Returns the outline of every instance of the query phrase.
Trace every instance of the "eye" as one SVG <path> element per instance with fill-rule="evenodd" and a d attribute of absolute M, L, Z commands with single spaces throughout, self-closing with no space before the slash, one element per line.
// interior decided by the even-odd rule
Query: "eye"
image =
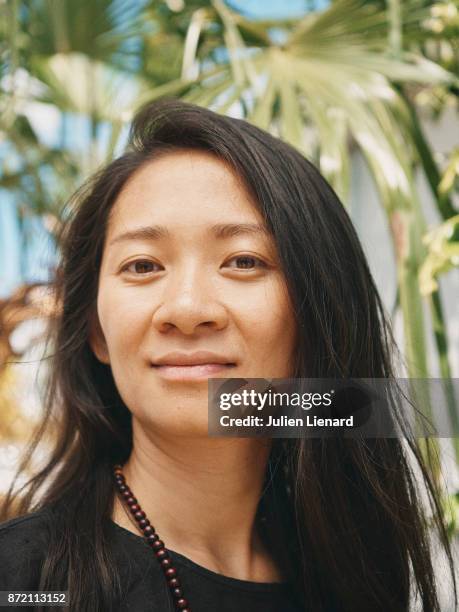
<path fill-rule="evenodd" d="M 146 273 L 154 271 L 151 268 L 156 265 L 156 266 L 160 265 L 154 262 L 148 260 L 144 260 L 138 259 L 139 260 L 132 261 L 125 265 L 121 270 L 122 272 L 129 271 L 137 275 L 145 275 Z M 130 270 L 130 268 L 134 268 L 134 270 Z"/>
<path fill-rule="evenodd" d="M 267 264 L 259 258 L 251 255 L 239 255 L 232 258 L 225 263 L 228 265 L 228 262 L 236 262 L 236 266 L 228 266 L 236 269 L 245 270 L 251 270 L 257 267 L 266 268 Z"/>

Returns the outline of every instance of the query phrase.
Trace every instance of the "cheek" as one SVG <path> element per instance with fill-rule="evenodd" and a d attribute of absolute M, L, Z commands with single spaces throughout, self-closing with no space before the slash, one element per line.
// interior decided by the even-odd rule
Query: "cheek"
<path fill-rule="evenodd" d="M 127 300 L 114 290 L 110 295 L 102 293 L 98 301 L 99 317 L 105 338 L 110 360 L 110 366 L 117 389 L 124 403 L 132 413 L 136 413 L 140 407 L 147 404 L 147 398 L 151 403 L 156 401 L 151 388 L 148 388 L 148 398 L 145 397 L 145 385 L 141 384 L 144 379 L 145 372 L 140 349 L 142 340 L 145 335 L 145 319 L 148 315 L 138 300 Z"/>
<path fill-rule="evenodd" d="M 127 299 L 123 292 L 106 286 L 99 291 L 98 306 L 99 319 L 109 352 L 112 368 L 117 363 L 123 362 L 123 367 L 128 369 L 133 360 L 133 355 L 138 353 L 139 344 L 144 336 L 150 322 L 151 309 L 147 300 L 142 300 L 140 295 L 133 299 Z"/>
<path fill-rule="evenodd" d="M 297 328 L 293 311 L 287 292 L 283 283 L 279 282 L 274 282 L 266 286 L 262 296 L 250 303 L 250 300 L 246 301 L 244 308 L 245 313 L 240 319 L 246 345 L 253 365 L 265 371 L 259 371 L 260 376 L 286 377 L 290 375 L 290 368 L 296 346 Z"/>

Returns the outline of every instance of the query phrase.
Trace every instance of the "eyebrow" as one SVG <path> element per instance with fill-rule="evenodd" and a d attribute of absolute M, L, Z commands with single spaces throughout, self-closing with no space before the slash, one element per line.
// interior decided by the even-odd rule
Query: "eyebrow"
<path fill-rule="evenodd" d="M 240 223 L 238 224 L 215 224 L 208 229 L 208 233 L 212 234 L 217 238 L 224 239 L 240 235 L 260 235 L 271 238 L 271 234 L 267 228 L 260 224 L 252 223 Z M 118 235 L 110 241 L 110 245 L 121 242 L 136 240 L 149 240 L 151 241 L 171 237 L 171 232 L 164 226 L 154 225 L 136 228 Z"/>

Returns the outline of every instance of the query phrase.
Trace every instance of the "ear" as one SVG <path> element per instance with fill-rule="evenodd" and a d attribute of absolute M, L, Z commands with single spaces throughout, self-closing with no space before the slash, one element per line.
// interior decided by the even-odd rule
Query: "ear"
<path fill-rule="evenodd" d="M 99 361 L 104 364 L 110 364 L 110 360 L 107 346 L 97 313 L 93 313 L 90 318 L 89 329 L 88 342 L 94 354 Z"/>

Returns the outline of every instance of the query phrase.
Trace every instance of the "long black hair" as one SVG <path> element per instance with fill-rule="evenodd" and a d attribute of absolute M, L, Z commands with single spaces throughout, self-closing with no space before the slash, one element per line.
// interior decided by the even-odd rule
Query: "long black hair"
<path fill-rule="evenodd" d="M 3 517 L 51 507 L 54 514 L 40 588 L 51 590 L 68 587 L 72 593 L 72 611 L 116 610 L 121 588 L 109 546 L 107 524 L 112 513 L 114 496 L 111 465 L 126 462 L 132 447 L 131 415 L 118 393 L 110 367 L 97 360 L 88 343 L 89 330 L 96 320 L 98 278 L 109 213 L 124 184 L 140 167 L 164 152 L 190 148 L 206 151 L 228 164 L 243 180 L 274 238 L 298 325 L 295 377 L 338 378 L 392 378 L 395 344 L 357 235 L 345 209 L 320 172 L 293 147 L 242 120 L 225 117 L 191 104 L 165 99 L 144 106 L 134 118 L 127 151 L 99 172 L 70 202 L 59 242 L 61 256 L 54 283 L 58 313 L 50 326 L 51 366 L 43 420 L 19 469 L 22 473 L 50 426 L 55 429 L 54 446 L 46 465 L 15 493 L 12 486 L 3 506 Z M 413 466 L 419 471 L 430 502 L 430 513 L 452 569 L 452 557 L 439 505 L 439 495 L 415 443 L 392 439 L 338 439 L 275 439 L 268 464 L 266 486 L 258 507 L 265 518 L 264 536 L 274 558 L 278 560 L 305 610 L 355 612 L 407 612 L 412 589 L 418 594 L 425 612 L 439 611 L 425 508 L 421 504 Z"/>

